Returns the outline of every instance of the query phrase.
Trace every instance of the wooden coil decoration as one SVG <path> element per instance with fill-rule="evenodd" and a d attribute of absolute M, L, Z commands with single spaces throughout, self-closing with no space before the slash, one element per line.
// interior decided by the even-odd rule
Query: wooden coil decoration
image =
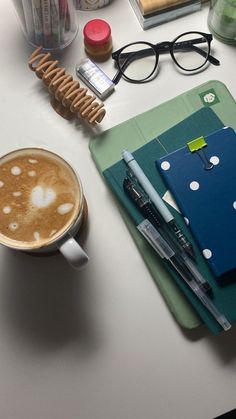
<path fill-rule="evenodd" d="M 88 94 L 88 89 L 81 87 L 79 82 L 74 80 L 72 76 L 66 73 L 65 69 L 58 66 L 59 62 L 60 61 L 52 59 L 51 53 L 42 53 L 42 47 L 38 47 L 31 55 L 28 62 L 30 69 L 36 73 L 37 77 L 41 79 L 48 89 L 52 106 L 60 115 L 67 119 L 70 119 L 77 113 L 91 124 L 100 123 L 105 115 L 106 112 L 104 108 L 104 103 L 96 103 L 96 97 Z"/>

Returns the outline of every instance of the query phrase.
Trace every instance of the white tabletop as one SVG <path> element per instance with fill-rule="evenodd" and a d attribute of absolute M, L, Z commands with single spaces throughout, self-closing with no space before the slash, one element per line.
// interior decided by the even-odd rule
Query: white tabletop
<path fill-rule="evenodd" d="M 10 1 L 0 0 L 0 26 L 2 35 L 0 88 L 1 154 L 19 147 L 42 146 L 61 155 L 77 168 L 82 180 L 89 208 L 89 225 L 85 245 L 91 261 L 83 271 L 77 272 L 68 266 L 61 255 L 39 258 L 1 248 L 0 305 L 0 416 L 4 419 L 180 419 L 210 419 L 235 407 L 236 327 L 217 337 L 211 335 L 203 326 L 191 332 L 181 329 L 176 323 L 153 281 L 123 222 L 110 193 L 94 165 L 88 147 L 90 132 L 82 123 L 62 119 L 51 107 L 44 86 L 26 66 L 31 51 L 23 36 Z M 203 72 L 189 77 L 177 72 L 170 59 L 161 58 L 161 69 L 157 78 L 143 87 L 121 81 L 114 92 L 105 102 L 107 113 L 99 129 L 105 130 L 208 80 L 216 79 L 222 81 L 236 98 L 235 70 L 236 66 L 236 49 L 214 40 L 214 55 L 222 62 L 220 67 L 210 66 Z M 84 57 L 82 30 L 85 23 L 95 16 L 107 20 L 112 28 L 114 50 L 130 41 L 147 40 L 154 42 L 171 40 L 181 32 L 192 30 L 208 31 L 207 22 L 208 4 L 198 12 L 143 32 L 127 0 L 114 0 L 110 5 L 96 12 L 77 12 L 80 31 L 71 46 L 64 51 L 60 61 L 73 76 L 76 62 Z M 111 77 L 114 73 L 113 64 L 110 60 L 101 66 Z"/>

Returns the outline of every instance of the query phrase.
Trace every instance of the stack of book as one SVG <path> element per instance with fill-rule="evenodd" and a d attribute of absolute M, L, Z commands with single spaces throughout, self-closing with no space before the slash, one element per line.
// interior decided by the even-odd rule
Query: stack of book
<path fill-rule="evenodd" d="M 153 278 L 171 311 L 180 325 L 188 329 L 193 329 L 204 323 L 212 333 L 217 334 L 229 329 L 230 325 L 236 322 L 236 262 L 234 249 L 236 241 L 235 192 L 236 178 L 233 174 L 236 161 L 236 150 L 232 151 L 231 147 L 236 147 L 236 103 L 226 87 L 220 81 L 209 81 L 112 128 L 97 136 L 92 136 L 89 147 L 97 167 L 113 193 L 122 216 Z M 153 217 L 151 223 L 155 224 L 157 233 L 143 220 L 150 218 L 152 207 L 146 208 L 150 201 L 157 203 L 152 194 L 152 189 L 147 189 L 148 182 L 141 175 L 142 171 L 167 207 L 185 237 L 195 250 L 189 266 L 189 258 L 174 267 L 173 253 L 177 254 L 164 231 L 165 227 L 161 230 L 161 218 Z M 181 269 L 186 261 L 188 265 L 184 275 Z M 210 160 L 211 170 L 206 170 L 205 165 Z M 133 176 L 129 175 L 127 184 L 127 165 Z M 209 94 L 214 96 L 209 106 Z M 126 150 L 131 150 L 134 160 Z M 187 272 L 191 269 L 191 281 Z M 147 194 L 153 197 L 148 202 Z M 162 247 L 169 243 L 170 247 Z M 198 285 L 203 293 L 199 293 Z M 137 163 L 141 169 L 137 170 Z M 164 243 L 160 238 L 161 233 Z"/>
<path fill-rule="evenodd" d="M 143 29 L 146 29 L 177 18 L 179 17 L 198 10 L 201 8 L 201 0 L 129 0 L 132 7 Z"/>

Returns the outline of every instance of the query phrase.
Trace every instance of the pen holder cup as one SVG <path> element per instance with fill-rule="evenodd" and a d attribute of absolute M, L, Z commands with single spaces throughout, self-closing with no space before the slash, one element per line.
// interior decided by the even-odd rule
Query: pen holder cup
<path fill-rule="evenodd" d="M 75 6 L 74 5 L 73 0 L 23 0 L 19 2 L 19 0 L 12 0 L 22 29 L 26 39 L 34 47 L 42 46 L 43 50 L 50 51 L 62 50 L 72 42 L 76 36 L 78 31 L 78 25 Z"/>

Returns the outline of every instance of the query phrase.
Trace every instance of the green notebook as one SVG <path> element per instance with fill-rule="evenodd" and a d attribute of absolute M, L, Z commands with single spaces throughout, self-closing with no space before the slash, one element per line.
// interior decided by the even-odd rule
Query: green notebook
<path fill-rule="evenodd" d="M 171 131 L 165 132 L 169 128 L 190 116 L 195 111 L 203 107 L 203 105 L 208 113 L 208 117 L 201 118 L 201 123 L 197 122 L 193 126 L 190 118 L 183 128 L 179 123 L 178 130 L 178 135 L 186 133 L 190 135 L 196 133 L 197 127 L 202 126 L 201 135 L 205 135 L 221 127 L 223 122 L 224 125 L 229 125 L 235 128 L 236 121 L 235 116 L 235 102 L 227 89 L 222 83 L 215 81 L 210 81 L 142 114 L 111 129 L 99 136 L 91 138 L 90 147 L 91 153 L 100 172 L 102 172 L 108 168 L 113 164 L 120 160 L 122 149 L 126 148 L 133 152 L 157 136 L 160 138 L 162 133 L 165 133 L 166 139 L 171 134 L 170 141 L 174 148 L 178 148 L 178 142 L 173 141 Z M 190 329 L 198 326 L 201 322 L 195 311 L 175 282 L 162 262 L 158 261 L 151 248 L 143 243 L 143 240 L 137 231 L 133 222 L 127 213 L 120 207 L 121 213 L 150 271 L 169 307 L 177 320 L 182 326 Z M 213 117 L 215 111 L 219 118 Z M 214 109 L 212 113 L 209 108 Z M 218 332 L 218 327 L 214 332 Z"/>

